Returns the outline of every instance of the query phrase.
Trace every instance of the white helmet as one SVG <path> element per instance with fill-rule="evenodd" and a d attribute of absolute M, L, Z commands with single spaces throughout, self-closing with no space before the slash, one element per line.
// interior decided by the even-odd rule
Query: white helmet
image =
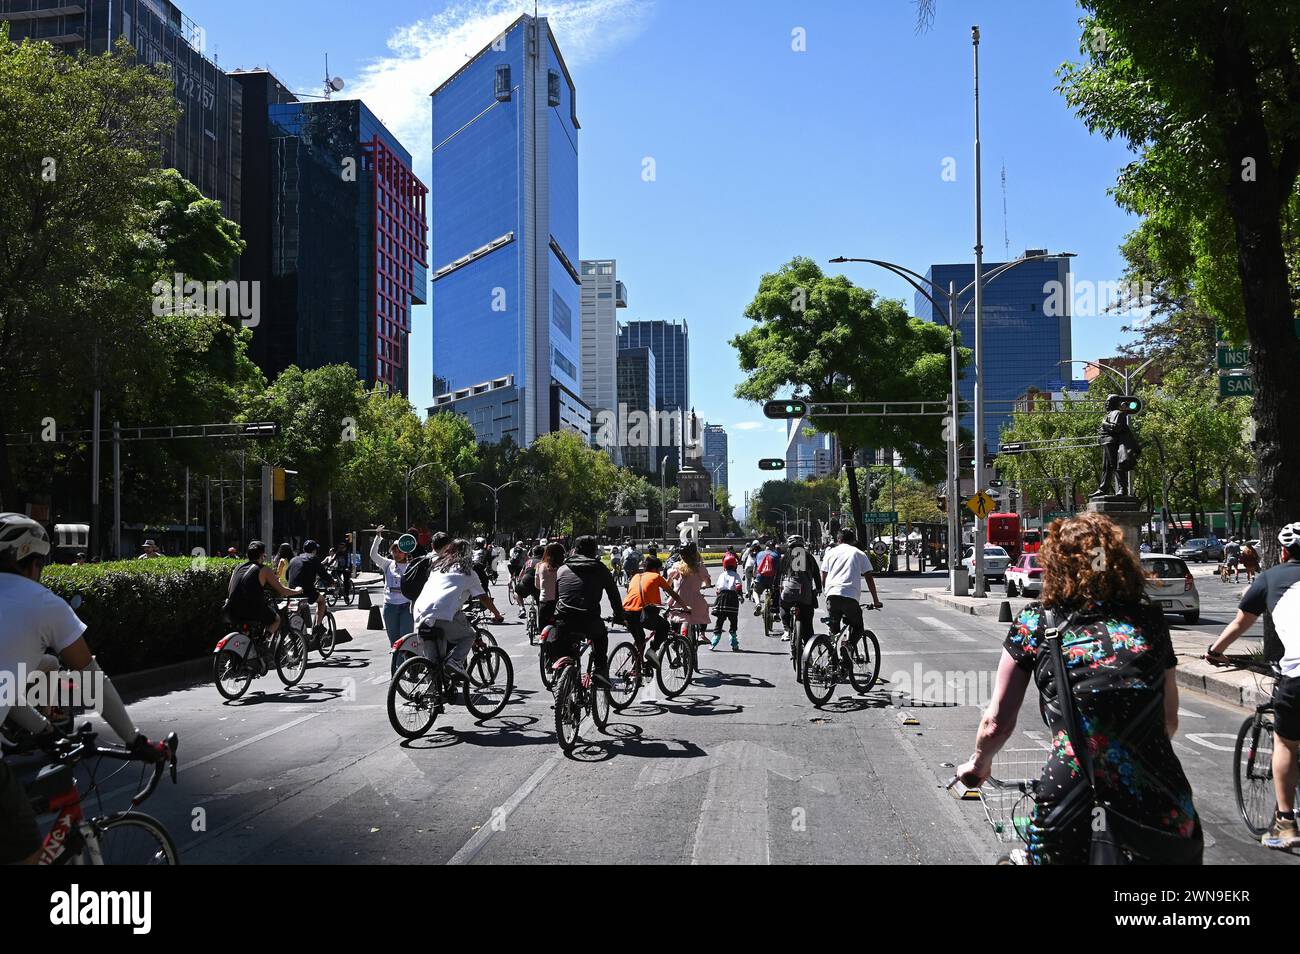
<path fill-rule="evenodd" d="M 1281 546 L 1288 549 L 1295 550 L 1300 542 L 1300 522 L 1285 525 L 1281 528 L 1278 534 L 1278 541 Z"/>
<path fill-rule="evenodd" d="M 49 555 L 51 549 L 48 535 L 40 523 L 23 514 L 10 512 L 0 513 L 0 560 L 11 560 L 16 563 L 33 554 L 43 556 Z"/>

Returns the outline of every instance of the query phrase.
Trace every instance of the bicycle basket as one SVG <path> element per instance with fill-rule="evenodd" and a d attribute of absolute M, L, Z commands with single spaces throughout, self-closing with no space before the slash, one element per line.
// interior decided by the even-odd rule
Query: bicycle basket
<path fill-rule="evenodd" d="M 995 756 L 991 778 L 979 789 L 982 806 L 996 837 L 1001 843 L 1027 844 L 1029 839 L 1029 826 L 1040 776 L 1047 753 L 1042 747 L 1024 745 L 1024 740 L 1012 740 L 1021 743 L 1020 747 L 1005 749 Z"/>

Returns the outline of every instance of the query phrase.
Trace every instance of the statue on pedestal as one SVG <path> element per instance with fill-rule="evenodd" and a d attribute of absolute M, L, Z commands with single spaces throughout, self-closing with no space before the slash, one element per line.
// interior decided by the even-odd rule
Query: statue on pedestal
<path fill-rule="evenodd" d="M 1108 396 L 1106 407 L 1107 411 L 1099 430 L 1099 442 L 1103 452 L 1103 469 L 1100 484 L 1090 497 L 1095 498 L 1108 496 L 1113 485 L 1115 497 L 1131 497 L 1131 481 L 1140 451 L 1140 446 L 1136 436 L 1129 424 L 1129 418 L 1135 407 L 1140 406 L 1136 399 L 1113 394 Z"/>

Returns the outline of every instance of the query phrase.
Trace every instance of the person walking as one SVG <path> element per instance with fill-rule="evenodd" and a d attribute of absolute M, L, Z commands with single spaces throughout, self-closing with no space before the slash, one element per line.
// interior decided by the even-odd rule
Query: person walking
<path fill-rule="evenodd" d="M 1170 741 L 1177 728 L 1178 700 L 1174 651 L 1164 614 L 1146 598 L 1143 571 L 1119 527 L 1105 515 L 1090 512 L 1054 521 L 1038 556 L 1043 569 L 1041 600 L 1028 604 L 1012 624 L 1006 637 L 993 697 L 981 720 L 974 753 L 956 772 L 967 787 L 978 787 L 991 775 L 993 757 L 1011 739 L 1029 682 L 1036 682 L 1042 718 L 1052 738 L 1029 822 L 1025 860 L 1033 864 L 1200 864 L 1204 840 L 1190 785 Z"/>
<path fill-rule="evenodd" d="M 737 571 L 737 559 L 735 553 L 727 552 L 723 558 L 723 571 L 718 580 L 713 612 L 716 619 L 712 644 L 712 649 L 716 650 L 722 636 L 724 622 L 729 624 L 732 651 L 740 651 L 737 632 L 739 608 L 741 600 L 743 583 Z"/>
<path fill-rule="evenodd" d="M 401 577 L 409 556 L 397 546 L 395 541 L 389 545 L 387 558 L 381 554 L 381 542 L 385 527 L 381 524 L 376 529 L 370 552 L 370 559 L 380 570 L 383 577 L 385 590 L 382 617 L 386 633 L 392 646 L 414 630 L 414 619 L 409 599 L 401 593 Z"/>

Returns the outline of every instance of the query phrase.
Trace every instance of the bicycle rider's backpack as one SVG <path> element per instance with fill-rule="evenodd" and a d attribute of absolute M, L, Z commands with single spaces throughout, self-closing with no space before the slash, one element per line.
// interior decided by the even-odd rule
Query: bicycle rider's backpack
<path fill-rule="evenodd" d="M 523 597 L 538 595 L 536 584 L 536 562 L 530 561 L 522 570 L 513 584 L 515 592 L 518 596 Z"/>
<path fill-rule="evenodd" d="M 400 590 L 403 596 L 413 603 L 418 598 L 430 575 L 433 554 L 428 554 L 408 561 L 403 568 L 400 583 Z"/>
<path fill-rule="evenodd" d="M 765 552 L 756 570 L 756 575 L 769 577 L 775 574 L 775 562 L 770 552 Z"/>

